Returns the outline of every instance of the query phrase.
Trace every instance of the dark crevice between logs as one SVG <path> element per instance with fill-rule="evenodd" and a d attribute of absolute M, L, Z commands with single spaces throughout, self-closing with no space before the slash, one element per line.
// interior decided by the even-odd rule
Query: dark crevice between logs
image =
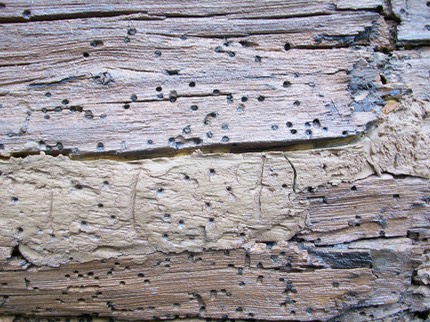
<path fill-rule="evenodd" d="M 26 14 L 23 16 L 18 16 L 0 17 L 0 23 L 24 23 L 46 21 L 52 21 L 71 20 L 75 19 L 98 18 L 105 18 L 122 16 L 126 16 L 134 14 L 146 14 L 146 11 L 136 10 L 109 11 L 92 11 L 71 13 L 67 13 L 46 15 L 42 15 L 34 14 L 29 10 L 25 10 Z M 159 20 L 160 18 L 153 17 L 153 19 Z M 148 15 L 147 19 L 150 19 Z"/>
<path fill-rule="evenodd" d="M 105 150 L 97 152 L 80 153 L 78 149 L 65 147 L 61 150 L 55 149 L 48 151 L 41 151 L 37 150 L 29 151 L 11 152 L 8 157 L 1 155 L 0 160 L 7 160 L 11 157 L 18 158 L 24 158 L 31 155 L 38 155 L 42 152 L 47 155 L 56 156 L 62 155 L 67 156 L 72 160 L 86 160 L 109 159 L 119 161 L 127 161 L 165 157 L 173 157 L 181 155 L 190 155 L 195 152 L 199 151 L 204 154 L 229 153 L 239 154 L 244 153 L 273 152 L 279 152 L 298 151 L 345 146 L 359 142 L 365 135 L 365 131 L 357 134 L 353 134 L 342 137 L 314 139 L 310 140 L 301 140 L 286 142 L 264 142 L 212 144 L 208 146 L 201 145 L 202 140 L 198 138 L 194 138 L 189 142 L 195 145 L 191 147 L 177 148 L 176 140 L 171 141 L 176 144 L 167 147 L 136 151 L 114 151 Z"/>

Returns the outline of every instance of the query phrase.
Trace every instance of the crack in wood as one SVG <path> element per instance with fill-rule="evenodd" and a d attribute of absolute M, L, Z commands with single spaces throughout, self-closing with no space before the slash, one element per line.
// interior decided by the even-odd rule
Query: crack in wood
<path fill-rule="evenodd" d="M 54 233 L 54 228 L 53 211 L 54 198 L 54 194 L 53 190 L 50 191 L 49 206 L 48 219 L 50 223 L 50 232 L 51 236 L 55 236 Z"/>
<path fill-rule="evenodd" d="M 86 75 L 78 75 L 76 76 L 70 76 L 57 81 L 53 81 L 44 83 L 31 83 L 27 86 L 32 87 L 49 87 L 67 83 L 74 82 L 74 81 L 88 78 L 88 76 Z"/>
<path fill-rule="evenodd" d="M 31 15 L 28 19 L 18 16 L 15 17 L 9 16 L 10 17 L 0 16 L 0 23 L 7 24 L 30 23 L 34 22 L 53 21 L 59 21 L 79 19 L 102 18 L 109 18 L 116 17 L 125 16 L 142 13 L 143 14 L 140 10 L 135 11 L 125 10 L 120 11 L 107 11 L 103 12 L 99 11 L 93 11 L 70 13 L 59 14 Z M 149 20 L 149 15 L 148 18 L 144 20 Z M 155 18 L 154 18 L 154 20 L 160 20 Z"/>
<path fill-rule="evenodd" d="M 293 180 L 292 184 L 293 192 L 296 193 L 297 193 L 297 171 L 294 165 L 287 156 L 285 152 L 284 155 L 283 153 L 284 157 L 290 165 L 293 171 Z"/>
<path fill-rule="evenodd" d="M 136 206 L 136 200 L 137 188 L 141 171 L 141 169 L 140 168 L 136 175 L 134 175 L 131 185 L 130 184 L 131 190 L 130 200 L 131 214 L 130 218 L 131 217 L 133 228 L 136 233 L 138 232 L 137 227 L 135 210 Z"/>
<path fill-rule="evenodd" d="M 262 217 L 262 208 L 261 199 L 263 187 L 264 169 L 266 160 L 266 156 L 264 155 L 262 155 L 261 160 L 261 169 L 260 174 L 258 180 L 259 191 L 257 197 L 258 215 L 258 219 L 261 223 Z"/>

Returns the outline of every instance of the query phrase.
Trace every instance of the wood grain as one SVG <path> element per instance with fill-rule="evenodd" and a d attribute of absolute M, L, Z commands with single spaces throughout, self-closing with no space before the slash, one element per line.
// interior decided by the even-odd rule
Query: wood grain
<path fill-rule="evenodd" d="M 430 109 L 428 1 L 392 0 L 194 1 L 83 1 L 71 0 L 47 1 L 5 0 L 0 2 L 0 261 L 0 321 L 44 321 L 119 320 L 165 320 L 368 321 L 419 321 L 430 317 L 430 240 Z"/>
<path fill-rule="evenodd" d="M 398 292 L 407 285 L 411 272 L 397 276 L 383 289 L 377 288 L 388 281 L 385 276 L 372 273 L 370 266 L 386 261 L 405 268 L 408 264 L 400 260 L 406 260 L 412 246 L 397 251 L 399 257 L 391 258 L 390 246 L 380 246 L 378 250 L 358 250 L 359 245 L 344 249 L 316 249 L 312 247 L 303 248 L 294 243 L 280 243 L 275 245 L 258 244 L 247 251 L 239 250 L 169 255 L 157 253 L 144 258 L 124 258 L 84 264 L 69 264 L 58 268 L 32 269 L 26 272 L 5 272 L 1 274 L 4 313 L 15 314 L 25 311 L 50 316 L 86 313 L 98 317 L 108 316 L 125 318 L 129 320 L 182 317 L 198 317 L 251 318 L 277 320 L 295 319 L 307 321 L 310 317 L 325 320 L 357 305 L 363 306 L 367 304 L 380 305 L 396 302 L 402 295 Z M 391 244 L 402 245 L 403 241 L 392 240 Z M 343 267 L 332 261 L 341 258 Z M 29 295 L 33 301 L 28 302 Z"/>
<path fill-rule="evenodd" d="M 12 1 L 4 1 L 0 11 L 0 22 L 18 21 L 22 22 L 29 21 L 62 19 L 78 17 L 94 17 L 112 16 L 142 13 L 156 17 L 207 17 L 226 16 L 236 18 L 268 18 L 304 16 L 310 15 L 335 13 L 337 9 L 344 10 L 375 10 L 384 5 L 384 0 L 367 0 L 363 1 L 339 0 L 333 1 L 321 0 L 310 2 L 297 1 L 281 2 L 275 0 L 231 2 L 227 1 L 220 1 L 214 2 L 206 0 L 200 1 L 193 0 L 186 3 L 175 0 L 170 0 L 161 2 L 152 0 L 143 2 L 135 0 L 121 2 L 109 0 L 99 4 L 70 0 L 61 0 L 54 3 L 47 1 L 41 1 L 30 3 L 24 0 L 16 0 Z"/>
<path fill-rule="evenodd" d="M 63 20 L 61 24 L 53 21 L 2 24 L 2 41 L 7 44 L 0 56 L 0 64 L 4 72 L 0 78 L 1 91 L 1 155 L 37 152 L 87 154 L 168 151 L 186 148 L 198 148 L 256 144 L 273 146 L 305 141 L 344 137 L 359 134 L 373 121 L 383 101 L 375 101 L 360 110 L 354 106 L 349 88 L 354 78 L 354 65 L 372 56 L 368 51 L 352 49 L 323 50 L 327 48 L 362 46 L 389 46 L 389 28 L 380 14 L 368 11 L 349 11 L 344 9 L 326 14 L 312 13 L 289 17 L 250 19 L 226 16 L 180 18 L 176 17 L 158 18 L 136 15 L 101 18 L 82 18 Z M 365 81 L 378 82 L 377 63 L 369 65 Z M 342 32 L 336 27 L 343 24 Z M 246 134 L 253 131 L 252 139 Z M 36 41 L 39 46 L 30 46 Z"/>
<path fill-rule="evenodd" d="M 307 240 L 312 240 L 322 244 L 336 244 L 364 238 L 375 238 L 380 236 L 389 237 L 405 237 L 412 228 L 428 228 L 429 216 L 426 199 L 430 192 L 429 182 L 424 182 L 419 179 L 408 178 L 395 180 L 391 176 L 387 175 L 379 178 L 357 181 L 348 186 L 340 185 L 336 187 L 312 189 L 306 193 L 306 197 L 310 202 L 310 207 L 307 228 L 301 232 L 300 236 Z"/>

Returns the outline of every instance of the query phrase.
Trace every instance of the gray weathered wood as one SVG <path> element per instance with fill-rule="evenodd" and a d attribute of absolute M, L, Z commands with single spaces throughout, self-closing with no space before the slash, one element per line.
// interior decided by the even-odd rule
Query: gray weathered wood
<path fill-rule="evenodd" d="M 309 2 L 297 1 L 284 2 L 273 0 L 232 2 L 228 1 L 219 1 L 215 2 L 206 0 L 200 1 L 195 0 L 184 3 L 179 1 L 170 0 L 161 2 L 153 0 L 143 2 L 136 0 L 121 2 L 109 0 L 99 4 L 70 0 L 61 0 L 54 3 L 47 1 L 39 1 L 30 3 L 25 0 L 16 0 L 4 3 L 0 10 L 0 22 L 7 22 L 14 21 L 21 22 L 39 20 L 50 20 L 93 16 L 98 17 L 123 15 L 141 13 L 156 17 L 207 17 L 226 16 L 236 18 L 264 18 L 289 17 L 335 13 L 337 9 L 346 10 L 360 10 L 365 9 L 374 10 L 384 5 L 384 0 L 368 0 L 362 1 L 340 0 L 333 1 L 321 0 Z"/>
<path fill-rule="evenodd" d="M 382 103 L 375 101 L 355 111 L 349 90 L 355 64 L 372 55 L 365 50 L 315 50 L 319 48 L 346 47 L 363 45 L 388 46 L 388 27 L 380 14 L 366 11 L 339 11 L 328 15 L 312 14 L 296 17 L 273 19 L 246 19 L 221 16 L 192 18 L 170 18 L 162 19 L 137 15 L 119 17 L 64 20 L 60 25 L 55 21 L 2 24 L 2 41 L 7 44 L 0 57 L 4 72 L 1 78 L 1 155 L 18 154 L 45 150 L 50 153 L 58 152 L 79 154 L 147 151 L 238 144 L 280 145 L 307 140 L 342 137 L 361 133 L 376 117 L 375 113 Z M 377 81 L 379 71 L 376 63 L 369 66 L 365 81 Z M 336 27 L 343 24 L 342 32 Z"/>
<path fill-rule="evenodd" d="M 430 21 L 429 19 L 430 5 L 428 1 L 420 0 L 391 0 L 393 13 L 394 13 L 396 17 L 400 19 L 400 24 L 397 29 L 397 37 L 399 44 L 403 45 L 408 44 L 430 44 Z"/>

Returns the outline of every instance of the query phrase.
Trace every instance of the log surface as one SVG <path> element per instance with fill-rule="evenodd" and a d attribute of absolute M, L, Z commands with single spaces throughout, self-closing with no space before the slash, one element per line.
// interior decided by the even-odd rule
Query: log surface
<path fill-rule="evenodd" d="M 43 1 L 10 0 L 0 2 L 0 272 L 0 320 L 45 321 L 79 319 L 157 320 L 190 319 L 292 321 L 421 321 L 429 317 L 430 231 L 430 94 L 429 3 L 421 0 L 253 1 L 106 1 L 102 4 L 75 0 Z"/>
<path fill-rule="evenodd" d="M 0 113 L 2 121 L 0 142 L 3 146 L 2 155 L 18 155 L 31 152 L 66 153 L 81 155 L 99 153 L 171 153 L 184 148 L 211 148 L 226 145 L 279 146 L 294 142 L 351 136 L 362 133 L 375 118 L 383 105 L 380 93 L 354 101 L 351 96 L 371 82 L 380 87 L 379 58 L 364 48 L 357 50 L 357 46 L 390 47 L 388 26 L 381 15 L 370 10 L 360 11 L 341 2 L 342 9 L 324 2 L 309 6 L 294 3 L 277 6 L 270 1 L 235 9 L 220 4 L 201 16 L 183 8 L 177 12 L 179 4 L 156 6 L 111 6 L 97 8 L 101 14 L 116 16 L 64 19 L 60 24 L 51 16 L 68 17 L 80 9 L 83 17 L 96 9 L 91 6 L 65 5 L 47 9 L 42 6 L 35 6 L 26 24 L 17 19 L 1 25 L 2 43 L 6 44 L 0 56 L 3 71 L 0 81 L 2 99 Z M 362 71 L 364 60 L 375 60 Z M 377 8 L 378 2 L 371 2 L 363 7 Z M 2 10 L 12 18 L 13 7 Z M 135 7 L 135 13 L 124 14 Z"/>

